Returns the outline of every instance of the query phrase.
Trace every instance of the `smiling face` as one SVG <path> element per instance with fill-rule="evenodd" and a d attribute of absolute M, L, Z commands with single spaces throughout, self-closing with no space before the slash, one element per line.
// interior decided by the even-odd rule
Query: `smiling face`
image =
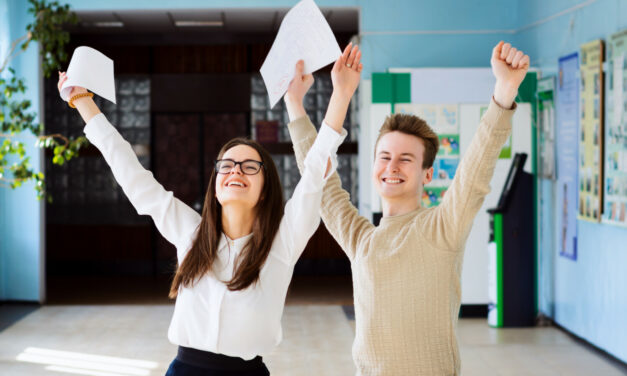
<path fill-rule="evenodd" d="M 251 209 L 257 205 L 264 185 L 264 175 L 263 168 L 257 173 L 253 175 L 247 175 L 243 173 L 241 164 L 237 164 L 228 174 L 216 174 L 215 188 L 217 200 L 223 207 L 229 205 L 242 205 Z M 247 160 L 262 161 L 261 157 L 257 151 L 252 147 L 243 144 L 239 144 L 227 150 L 219 159 L 230 159 L 236 162 L 241 162 Z"/>
<path fill-rule="evenodd" d="M 423 142 L 420 138 L 397 131 L 393 131 L 383 135 L 379 140 L 375 152 L 375 160 L 373 168 L 373 181 L 375 188 L 384 201 L 393 202 L 402 202 L 415 203 L 422 193 L 423 185 L 431 181 L 433 173 L 433 167 L 423 168 L 423 161 L 425 149 Z"/>

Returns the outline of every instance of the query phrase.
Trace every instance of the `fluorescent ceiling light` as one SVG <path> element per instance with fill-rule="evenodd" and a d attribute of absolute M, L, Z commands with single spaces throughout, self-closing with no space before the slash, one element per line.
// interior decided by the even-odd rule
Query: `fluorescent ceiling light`
<path fill-rule="evenodd" d="M 124 27 L 124 23 L 119 21 L 104 21 L 100 22 L 96 22 L 90 23 L 88 25 L 90 26 L 108 28 L 117 28 Z"/>
<path fill-rule="evenodd" d="M 223 21 L 188 21 L 183 20 L 179 21 L 175 21 L 175 25 L 178 27 L 222 27 L 223 25 Z"/>

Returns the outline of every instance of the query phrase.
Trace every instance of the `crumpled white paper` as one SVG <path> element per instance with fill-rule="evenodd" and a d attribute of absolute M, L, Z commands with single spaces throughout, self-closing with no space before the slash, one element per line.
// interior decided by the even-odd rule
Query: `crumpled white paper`
<path fill-rule="evenodd" d="M 60 93 L 63 100 L 68 101 L 70 92 L 74 86 L 82 87 L 116 104 L 113 60 L 91 47 L 82 46 L 76 48 L 71 59 L 66 73 L 67 79 L 62 86 Z"/>
<path fill-rule="evenodd" d="M 304 59 L 304 73 L 309 74 L 337 60 L 342 53 L 330 27 L 322 13 L 313 0 L 302 0 L 287 13 L 282 22 L 275 40 L 268 55 L 263 64 L 260 71 L 268 91 L 271 107 L 275 105 L 285 93 L 294 75 L 296 62 Z"/>

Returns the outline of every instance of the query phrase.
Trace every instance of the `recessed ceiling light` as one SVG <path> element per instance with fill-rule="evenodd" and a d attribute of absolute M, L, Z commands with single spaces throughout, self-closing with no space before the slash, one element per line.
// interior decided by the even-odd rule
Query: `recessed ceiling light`
<path fill-rule="evenodd" d="M 223 26 L 223 21 L 175 21 L 175 25 L 178 27 L 219 27 Z"/>

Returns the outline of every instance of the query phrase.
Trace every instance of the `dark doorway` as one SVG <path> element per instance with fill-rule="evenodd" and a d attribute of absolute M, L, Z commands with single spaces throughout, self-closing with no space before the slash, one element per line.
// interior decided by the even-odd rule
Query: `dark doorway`
<path fill-rule="evenodd" d="M 117 107 L 99 98 L 96 102 L 109 120 L 132 145 L 142 165 L 153 172 L 158 182 L 187 204 L 200 212 L 215 157 L 221 146 L 232 137 L 254 137 L 255 122 L 261 119 L 285 121 L 281 108 L 260 111 L 254 102 L 252 85 L 259 80 L 259 69 L 271 46 L 286 9 L 240 10 L 79 12 L 80 23 L 71 30 L 71 44 L 68 54 L 77 46 L 86 45 L 98 49 L 115 61 Z M 90 291 L 100 291 L 107 296 L 122 296 L 130 290 L 127 301 L 146 296 L 165 297 L 176 262 L 174 247 L 161 237 L 149 217 L 139 216 L 116 183 L 99 151 L 91 146 L 82 151 L 79 158 L 62 167 L 53 166 L 48 155 L 46 171 L 53 200 L 46 208 L 46 271 L 49 302 L 84 302 Z M 295 270 L 295 274 L 348 276 L 351 272 L 348 260 L 322 224 L 309 244 Z M 45 125 L 48 130 L 76 136 L 81 135 L 84 124 L 76 112 L 67 108 L 56 92 L 56 77 L 45 81 Z M 343 46 L 357 33 L 358 15 L 355 9 L 322 10 L 334 30 L 338 42 Z M 279 140 L 264 144 L 278 162 L 293 153 L 290 141 Z M 178 27 L 179 21 L 190 17 L 196 19 L 221 19 L 221 28 Z M 357 144 L 353 140 L 339 150 L 348 158 L 357 154 Z M 314 101 L 325 103 L 325 90 L 321 89 Z M 68 298 L 69 286 L 75 286 L 74 297 Z M 330 66 L 318 74 L 329 76 Z M 113 287 L 117 292 L 102 292 Z M 320 114 L 311 113 L 316 121 Z"/>

